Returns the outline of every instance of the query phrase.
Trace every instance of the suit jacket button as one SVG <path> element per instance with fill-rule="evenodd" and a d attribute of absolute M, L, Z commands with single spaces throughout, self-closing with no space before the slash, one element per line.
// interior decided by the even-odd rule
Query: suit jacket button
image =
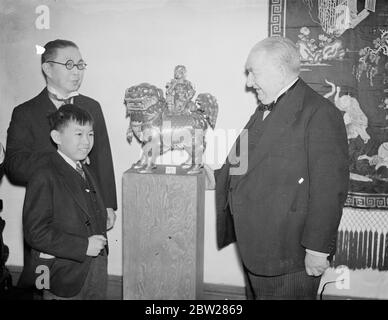
<path fill-rule="evenodd" d="M 90 226 L 90 224 L 91 224 L 89 220 L 88 219 L 85 223 L 86 226 Z"/>

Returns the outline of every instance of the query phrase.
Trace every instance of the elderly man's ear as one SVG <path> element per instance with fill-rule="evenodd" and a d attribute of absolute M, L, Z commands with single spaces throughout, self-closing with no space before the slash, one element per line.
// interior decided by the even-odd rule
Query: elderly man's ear
<path fill-rule="evenodd" d="M 287 79 L 289 75 L 287 70 L 286 69 L 284 65 L 279 65 L 278 68 L 279 68 L 279 72 L 281 76 L 281 79 L 278 80 Z"/>

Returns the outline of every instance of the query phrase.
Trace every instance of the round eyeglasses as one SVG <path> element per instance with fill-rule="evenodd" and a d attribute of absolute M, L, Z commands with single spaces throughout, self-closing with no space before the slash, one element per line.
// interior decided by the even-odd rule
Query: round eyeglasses
<path fill-rule="evenodd" d="M 84 70 L 86 67 L 87 65 L 82 59 L 77 65 L 73 60 L 69 60 L 65 63 L 63 63 L 55 61 L 47 61 L 45 62 L 49 62 L 57 64 L 63 65 L 67 68 L 65 69 L 71 70 L 75 67 L 77 67 L 78 70 Z"/>

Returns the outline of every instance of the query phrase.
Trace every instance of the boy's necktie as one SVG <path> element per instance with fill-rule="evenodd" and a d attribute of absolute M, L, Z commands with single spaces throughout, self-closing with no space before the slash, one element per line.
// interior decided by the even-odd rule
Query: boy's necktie
<path fill-rule="evenodd" d="M 80 162 L 77 162 L 76 165 L 76 171 L 81 175 L 84 180 L 86 180 L 86 176 L 84 171 Z"/>

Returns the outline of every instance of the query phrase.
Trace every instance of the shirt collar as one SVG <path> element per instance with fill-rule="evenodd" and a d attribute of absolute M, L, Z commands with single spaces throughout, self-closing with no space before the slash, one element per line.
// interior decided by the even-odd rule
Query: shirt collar
<path fill-rule="evenodd" d="M 54 88 L 48 85 L 47 86 L 48 91 L 55 95 L 56 96 L 60 99 L 68 99 L 79 95 L 78 91 L 74 91 L 69 94 L 67 95 L 69 96 L 64 96 L 61 94 Z"/>
<path fill-rule="evenodd" d="M 47 90 L 54 95 L 60 99 L 68 99 L 70 98 L 71 103 L 74 103 L 74 97 L 79 95 L 80 94 L 76 91 L 70 93 L 67 97 L 63 97 L 60 93 L 58 93 L 56 89 L 48 85 L 47 86 Z M 55 100 L 57 99 L 52 99 L 49 94 L 49 98 L 51 102 L 52 101 L 54 105 L 58 108 L 63 105 L 63 101 Z"/>
<path fill-rule="evenodd" d="M 76 170 L 76 163 L 80 161 L 78 161 L 76 162 L 71 159 L 59 150 L 57 150 L 57 151 L 62 158 L 73 168 Z"/>
<path fill-rule="evenodd" d="M 293 80 L 286 86 L 281 90 L 279 92 L 274 101 L 276 103 L 279 97 L 285 92 L 289 89 L 298 81 L 299 77 L 297 77 Z"/>

